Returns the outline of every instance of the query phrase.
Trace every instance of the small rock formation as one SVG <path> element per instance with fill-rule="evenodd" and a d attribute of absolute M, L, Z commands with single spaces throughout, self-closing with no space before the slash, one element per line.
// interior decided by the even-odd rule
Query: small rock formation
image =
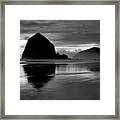
<path fill-rule="evenodd" d="M 37 33 L 34 35 L 30 38 L 29 38 L 24 50 L 24 51 L 22 55 L 22 59 L 66 59 L 69 57 L 66 55 L 62 55 L 56 54 L 55 48 L 53 44 L 45 37 L 41 34 L 39 33 Z"/>
<path fill-rule="evenodd" d="M 56 55 L 56 59 L 68 59 L 68 56 L 64 54 L 60 55 L 58 52 Z"/>

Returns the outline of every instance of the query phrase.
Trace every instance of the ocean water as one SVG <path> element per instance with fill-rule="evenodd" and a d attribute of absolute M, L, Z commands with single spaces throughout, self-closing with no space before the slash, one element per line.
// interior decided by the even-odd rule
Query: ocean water
<path fill-rule="evenodd" d="M 39 63 L 41 62 L 37 63 L 37 62 L 33 64 L 28 63 L 30 64 L 24 63 L 25 64 L 20 64 L 20 99 L 23 100 L 100 100 L 100 66 L 99 62 L 78 63 L 74 62 L 62 63 L 53 63 L 55 64 L 47 63 L 43 63 L 45 62 Z"/>

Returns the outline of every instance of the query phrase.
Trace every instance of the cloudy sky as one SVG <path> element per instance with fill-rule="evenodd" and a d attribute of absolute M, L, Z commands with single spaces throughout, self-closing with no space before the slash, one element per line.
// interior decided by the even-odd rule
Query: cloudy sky
<path fill-rule="evenodd" d="M 23 50 L 26 43 L 29 37 L 30 37 L 34 34 L 39 32 L 49 39 L 55 46 L 56 50 L 61 53 L 64 52 L 62 53 L 76 52 L 95 46 L 99 47 L 100 45 L 100 21 L 98 20 L 21 20 L 20 23 L 20 41 L 21 49 Z"/>

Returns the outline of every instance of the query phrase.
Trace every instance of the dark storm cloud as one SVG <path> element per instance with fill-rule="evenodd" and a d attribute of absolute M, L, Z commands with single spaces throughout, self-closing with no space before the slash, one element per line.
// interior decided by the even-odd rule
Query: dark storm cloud
<path fill-rule="evenodd" d="M 20 23 L 20 30 L 21 34 L 30 33 L 35 33 L 39 32 L 45 34 L 43 33 L 49 34 L 49 33 L 53 36 L 51 40 L 52 41 L 58 46 L 60 45 L 63 46 L 61 45 L 82 44 L 93 44 L 91 43 L 99 44 L 100 40 L 100 21 L 98 20 L 21 20 Z M 57 34 L 58 35 L 54 37 L 55 34 Z M 49 35 L 48 38 L 50 37 Z"/>
<path fill-rule="evenodd" d="M 76 33 L 71 33 L 73 34 L 69 33 L 71 34 L 67 33 L 65 34 L 63 34 L 63 38 L 59 38 L 55 41 L 60 41 L 58 44 L 64 45 L 65 44 L 86 44 L 90 43 L 88 44 L 92 43 L 90 44 L 94 43 L 97 44 L 98 43 L 99 45 L 99 41 L 100 37 L 99 39 L 100 34 L 98 33 L 80 33 L 82 34 Z M 57 43 L 55 44 L 57 45 Z"/>
<path fill-rule="evenodd" d="M 45 33 L 50 32 L 99 32 L 99 21 L 97 20 L 79 20 L 81 21 L 75 20 L 58 20 L 60 21 L 56 20 L 44 20 L 46 21 L 42 20 L 21 20 L 20 24 L 21 28 L 21 33 L 25 33 L 24 32 L 25 29 L 25 32 L 32 33 L 36 32 L 34 31 L 39 32 L 37 31 L 44 33 L 42 32 L 47 32 Z"/>

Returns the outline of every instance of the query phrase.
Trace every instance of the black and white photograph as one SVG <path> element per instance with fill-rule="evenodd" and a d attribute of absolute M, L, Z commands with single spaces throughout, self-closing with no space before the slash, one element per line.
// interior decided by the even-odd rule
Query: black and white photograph
<path fill-rule="evenodd" d="M 100 20 L 20 20 L 20 100 L 100 100 Z"/>

